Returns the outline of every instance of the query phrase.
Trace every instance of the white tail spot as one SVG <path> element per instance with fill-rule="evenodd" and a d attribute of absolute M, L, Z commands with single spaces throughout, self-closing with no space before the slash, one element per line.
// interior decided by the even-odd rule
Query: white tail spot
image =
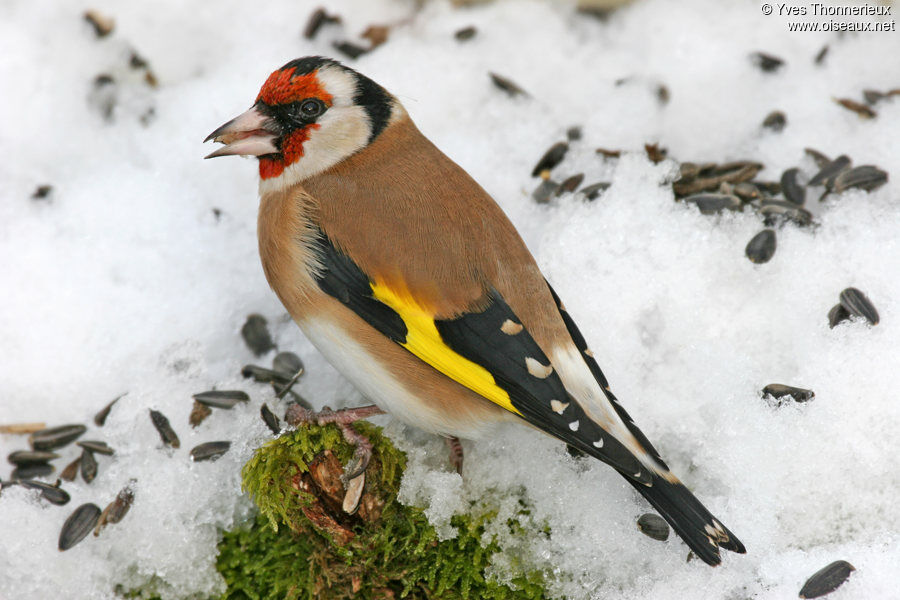
<path fill-rule="evenodd" d="M 593 441 L 593 446 L 597 447 L 598 448 L 602 448 L 604 444 L 604 442 L 602 438 L 601 438 L 594 442 Z"/>
<path fill-rule="evenodd" d="M 525 362 L 529 374 L 537 378 L 544 379 L 548 377 L 553 371 L 553 367 L 544 365 L 539 362 L 535 359 L 530 357 L 526 357 Z"/>
<path fill-rule="evenodd" d="M 578 430 L 579 428 L 580 422 L 576 420 L 570 423 L 569 422 L 569 427 L 573 432 Z"/>
<path fill-rule="evenodd" d="M 519 333 L 523 330 L 523 325 L 515 322 L 509 319 L 504 321 L 501 327 L 502 332 L 508 335 L 515 335 Z"/>
<path fill-rule="evenodd" d="M 550 402 L 551 409 L 558 414 L 562 414 L 569 405 L 569 403 L 564 403 L 555 399 Z"/>

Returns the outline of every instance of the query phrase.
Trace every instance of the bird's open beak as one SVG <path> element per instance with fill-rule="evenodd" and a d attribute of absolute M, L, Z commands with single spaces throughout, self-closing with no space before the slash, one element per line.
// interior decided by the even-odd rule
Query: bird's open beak
<path fill-rule="evenodd" d="M 280 152 L 274 143 L 278 134 L 277 129 L 273 120 L 260 112 L 257 108 L 253 107 L 244 113 L 221 126 L 210 134 L 204 141 L 214 140 L 225 145 L 205 157 L 210 158 L 233 155 L 240 155 L 258 156 Z"/>

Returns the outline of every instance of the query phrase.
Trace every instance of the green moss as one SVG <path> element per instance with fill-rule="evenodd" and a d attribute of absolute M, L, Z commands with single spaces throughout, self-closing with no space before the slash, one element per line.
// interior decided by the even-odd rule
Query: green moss
<path fill-rule="evenodd" d="M 338 534 L 307 514 L 326 505 L 322 493 L 297 490 L 298 477 L 307 476 L 314 459 L 328 449 L 344 464 L 352 457 L 352 449 L 343 439 L 335 426 L 305 427 L 284 435 L 259 449 L 243 470 L 244 486 L 259 507 L 259 514 L 253 522 L 225 534 L 219 548 L 218 568 L 229 588 L 222 599 L 339 599 L 348 598 L 482 599 L 491 600 L 544 598 L 541 575 L 534 573 L 516 579 L 510 587 L 486 578 L 484 572 L 498 546 L 494 540 L 484 541 L 484 526 L 493 513 L 485 507 L 473 508 L 473 514 L 454 516 L 452 523 L 459 533 L 454 539 L 440 541 L 421 509 L 401 505 L 396 498 L 406 458 L 372 425 L 361 423 L 354 425 L 374 443 L 374 458 L 367 471 L 366 497 L 376 509 L 352 518 L 332 509 L 324 509 L 340 523 Z M 349 541 L 341 532 L 351 531 Z"/>

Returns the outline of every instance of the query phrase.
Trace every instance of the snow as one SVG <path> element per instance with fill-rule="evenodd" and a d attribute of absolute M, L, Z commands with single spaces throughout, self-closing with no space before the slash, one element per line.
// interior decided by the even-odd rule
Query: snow
<path fill-rule="evenodd" d="M 880 102 L 877 118 L 864 121 L 832 100 L 897 86 L 898 33 L 822 34 L 787 32 L 787 20 L 748 2 L 639 0 L 600 22 L 559 4 L 508 0 L 461 10 L 437 1 L 394 30 L 386 45 L 350 64 L 397 94 L 423 132 L 486 187 L 512 219 L 582 330 L 618 396 L 673 469 L 748 547 L 747 556 L 729 555 L 716 570 L 686 559 L 687 548 L 673 536 L 663 544 L 639 534 L 634 520 L 648 508 L 621 478 L 599 462 L 570 458 L 561 445 L 524 427 L 506 427 L 491 439 L 467 443 L 464 478 L 451 472 L 444 441 L 378 418 L 411 458 L 402 498 L 425 507 L 442 535 L 452 535 L 449 517 L 474 501 L 502 502 L 494 530 L 504 550 L 493 561 L 497 577 L 508 577 L 513 564 L 548 570 L 553 593 L 570 598 L 794 598 L 807 576 L 833 560 L 846 559 L 858 569 L 833 598 L 897 598 L 900 551 L 900 474 L 893 464 L 900 419 L 898 352 L 900 191 L 900 100 Z M 269 72 L 298 55 L 333 53 L 330 41 L 358 33 L 371 23 L 400 23 L 412 13 L 412 1 L 330 1 L 345 22 L 310 42 L 299 36 L 313 2 L 242 3 L 32 2 L 13 0 L 0 4 L 0 86 L 3 90 L 0 179 L 0 349 L 0 422 L 86 423 L 111 399 L 125 392 L 102 429 L 92 426 L 84 439 L 103 439 L 117 450 L 114 458 L 99 456 L 100 474 L 92 484 L 65 484 L 73 500 L 62 508 L 39 502 L 35 492 L 7 488 L 0 499 L 0 599 L 113 598 L 115 585 L 136 586 L 154 580 L 163 599 L 209 595 L 223 588 L 214 566 L 217 532 L 246 517 L 251 503 L 240 493 L 239 468 L 269 435 L 258 413 L 262 401 L 282 412 L 270 389 L 240 378 L 241 365 L 272 363 L 252 356 L 238 334 L 247 314 L 264 314 L 279 348 L 298 352 L 308 369 L 297 390 L 316 406 L 362 405 L 363 399 L 321 358 L 290 321 L 263 278 L 255 248 L 256 168 L 253 160 L 202 161 L 205 134 L 248 107 Z M 756 159 L 767 166 L 758 179 L 776 181 L 784 169 L 798 165 L 809 178 L 815 171 L 804 146 L 888 170 L 892 180 L 874 193 L 850 191 L 821 203 L 809 197 L 819 228 L 782 227 L 773 260 L 756 266 L 743 257 L 744 245 L 763 225 L 752 212 L 709 217 L 672 199 L 673 160 L 654 165 L 643 155 L 646 142 L 658 142 L 680 161 Z M 553 177 L 586 172 L 585 182 L 612 181 L 612 187 L 593 203 L 569 195 L 540 207 L 529 198 L 537 181 L 527 176 L 543 151 L 578 123 L 584 130 Z M 83 501 L 104 506 L 134 477 L 135 504 L 125 519 L 63 554 L 55 548 L 61 523 Z M 825 314 L 848 285 L 864 290 L 882 316 L 875 328 L 856 321 L 829 330 Z M 195 431 L 186 425 L 193 393 L 213 388 L 247 390 L 253 401 L 229 411 L 217 410 Z M 812 402 L 773 408 L 758 396 L 768 382 L 814 389 Z M 510 538 L 505 522 L 520 509 L 513 497 L 528 503 L 525 527 L 550 526 L 550 537 Z M 91 82 L 103 72 L 116 78 L 114 120 L 105 122 Z M 147 413 L 151 407 L 167 415 L 182 441 L 179 450 L 164 449 Z M 191 463 L 190 448 L 213 440 L 232 440 L 232 449 L 216 462 Z M 115 33 L 99 41 L 80 16 L 89 7 L 116 18 Z M 487 70 L 511 78 L 533 97 L 511 99 L 490 85 Z M 152 90 L 128 64 L 131 49 L 146 58 L 161 84 Z M 777 73 L 762 73 L 748 58 L 759 50 L 787 61 Z M 764 131 L 759 123 L 774 108 L 788 115 L 783 132 Z M 1 454 L 25 447 L 22 437 L 0 435 Z M 461 44 L 451 34 L 467 24 L 478 27 L 476 38 Z M 627 151 L 619 161 L 596 157 L 596 146 Z M 49 200 L 29 199 L 37 185 L 52 184 Z M 659 83 L 672 93 L 666 106 L 655 98 Z M 59 470 L 77 455 L 71 446 L 56 463 Z M 830 49 L 821 67 L 812 59 L 826 42 Z"/>

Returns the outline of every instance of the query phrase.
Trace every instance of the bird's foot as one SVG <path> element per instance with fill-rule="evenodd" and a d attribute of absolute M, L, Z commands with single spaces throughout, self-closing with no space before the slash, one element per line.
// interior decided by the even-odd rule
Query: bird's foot
<path fill-rule="evenodd" d="M 458 474 L 462 475 L 463 459 L 463 450 L 460 439 L 454 436 L 445 437 L 445 441 L 448 447 L 450 454 L 450 462 Z"/>

